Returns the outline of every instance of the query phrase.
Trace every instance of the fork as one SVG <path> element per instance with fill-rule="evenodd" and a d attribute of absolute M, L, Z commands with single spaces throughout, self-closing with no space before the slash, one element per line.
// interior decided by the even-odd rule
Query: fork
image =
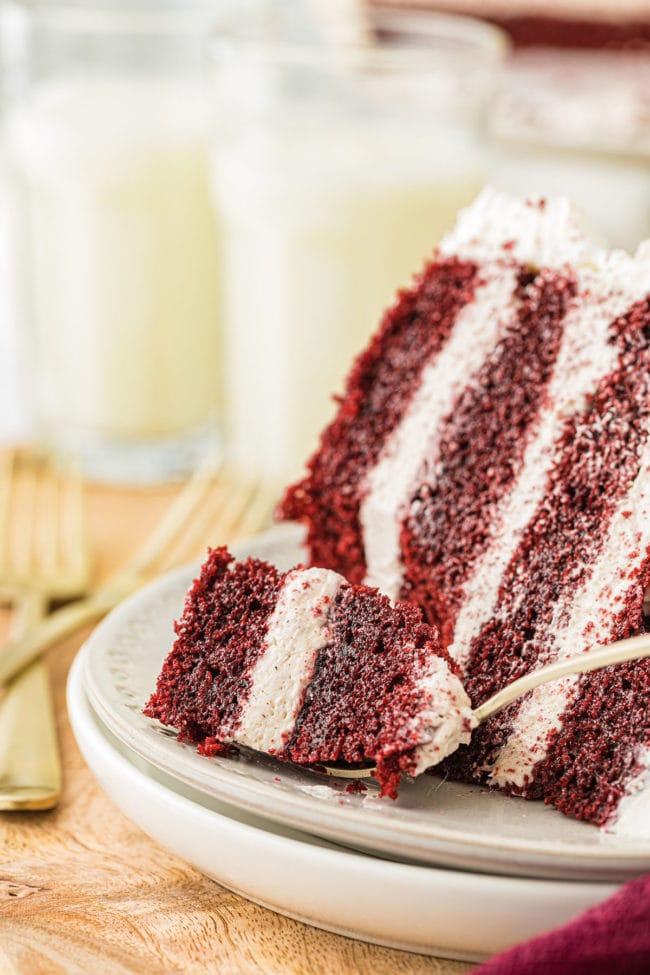
<path fill-rule="evenodd" d="M 77 597 L 87 589 L 90 575 L 87 540 L 85 530 L 83 486 L 78 471 L 57 470 L 41 459 L 16 451 L 0 454 L 0 597 L 11 604 L 14 613 L 12 631 L 14 637 L 23 636 L 45 616 L 52 602 Z M 0 811 L 52 809 L 59 801 L 61 790 L 61 762 L 48 672 L 44 662 L 38 660 L 12 680 L 0 705 Z"/>
<path fill-rule="evenodd" d="M 189 560 L 205 550 L 208 543 L 225 544 L 237 537 L 245 537 L 258 531 L 269 522 L 277 497 L 271 486 L 261 482 L 244 480 L 213 459 L 208 459 L 192 476 L 170 507 L 166 515 L 138 553 L 117 575 L 99 588 L 92 589 L 86 597 L 75 601 L 55 611 L 45 620 L 5 647 L 0 656 L 0 684 L 4 684 L 54 644 L 87 624 L 97 622 L 128 595 L 165 571 Z"/>
<path fill-rule="evenodd" d="M 650 657 L 650 632 L 633 636 L 576 656 L 549 664 L 532 671 L 509 684 L 487 699 L 472 711 L 477 726 L 483 723 L 515 701 L 536 688 L 568 676 L 584 674 L 620 663 L 630 662 Z M 358 779 L 372 776 L 376 770 L 376 766 L 367 766 L 358 768 L 329 765 L 323 765 L 324 771 L 332 777 Z"/>

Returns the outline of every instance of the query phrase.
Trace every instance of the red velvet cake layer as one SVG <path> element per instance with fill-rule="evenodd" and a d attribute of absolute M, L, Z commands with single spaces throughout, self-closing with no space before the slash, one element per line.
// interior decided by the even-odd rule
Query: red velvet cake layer
<path fill-rule="evenodd" d="M 576 50 L 623 50 L 638 51 L 650 48 L 650 12 L 647 20 L 621 19 L 613 17 L 607 20 L 585 19 L 573 16 L 567 11 L 567 18 L 534 16 L 490 17 L 491 22 L 505 30 L 509 35 L 515 47 L 545 47 Z"/>
<path fill-rule="evenodd" d="M 610 821 L 630 782 L 640 770 L 637 759 L 642 745 L 650 746 L 650 661 L 645 660 L 614 667 L 581 678 L 573 703 L 564 714 L 562 728 L 552 742 L 548 754 L 536 770 L 536 793 L 566 814 L 601 825 Z M 650 561 L 646 566 L 646 575 L 650 575 Z"/>
<path fill-rule="evenodd" d="M 588 15 L 585 7 L 568 3 L 545 15 L 537 3 L 529 13 L 521 2 L 514 4 L 509 11 L 504 4 L 459 1 L 441 0 L 371 0 L 372 4 L 380 9 L 389 8 L 438 11 L 483 19 L 503 29 L 516 48 L 540 47 L 577 50 L 644 50 L 650 46 L 650 9 L 645 11 L 645 18 L 639 10 L 617 9 L 613 5 L 611 11 L 603 12 L 602 6 Z M 379 37 L 389 41 L 393 35 L 389 30 L 379 30 Z"/>
<path fill-rule="evenodd" d="M 320 653 L 297 720 L 294 734 L 283 756 L 297 763 L 336 762 L 377 764 L 376 776 L 385 794 L 395 798 L 401 777 L 414 771 L 416 761 L 415 748 L 420 742 L 416 725 L 423 698 L 414 684 L 425 672 L 431 655 L 443 656 L 452 671 L 457 672 L 449 657 L 441 651 L 435 630 L 423 623 L 421 611 L 417 607 L 398 603 L 393 608 L 388 598 L 367 587 L 345 587 L 340 594 L 330 616 L 331 641 Z"/>
<path fill-rule="evenodd" d="M 405 603 L 393 606 L 387 597 L 368 587 L 353 587 L 332 570 L 298 568 L 282 575 L 265 562 L 252 559 L 236 564 L 224 548 L 212 551 L 188 594 L 173 649 L 165 661 L 145 714 L 179 730 L 179 739 L 193 741 L 204 755 L 214 755 L 235 743 L 299 764 L 369 762 L 385 796 L 396 797 L 400 779 L 442 759 L 462 742 L 467 742 L 474 721 L 454 663 L 440 650 L 436 630 L 424 623 L 419 608 Z"/>
<path fill-rule="evenodd" d="M 201 741 L 226 734 L 235 724 L 250 690 L 250 673 L 262 652 L 267 623 L 276 603 L 282 582 L 279 572 L 271 565 L 251 559 L 229 566 L 235 559 L 222 547 L 211 551 L 187 596 L 182 617 L 175 625 L 176 640 L 159 676 L 156 689 L 146 706 L 145 714 L 177 729 L 180 740 Z"/>
<path fill-rule="evenodd" d="M 365 574 L 365 564 L 359 524 L 359 511 L 362 487 L 366 472 L 375 464 L 386 438 L 400 421 L 416 388 L 423 367 L 444 345 L 462 308 L 472 300 L 477 282 L 476 265 L 451 257 L 428 265 L 412 289 L 403 291 L 394 307 L 388 312 L 377 335 L 356 362 L 348 378 L 338 414 L 322 435 L 320 447 L 309 463 L 306 478 L 289 489 L 278 510 L 282 518 L 306 522 L 313 564 L 326 566 L 342 573 L 352 582 L 361 583 Z"/>
<path fill-rule="evenodd" d="M 443 646 L 451 642 L 463 585 L 473 567 L 490 542 L 492 525 L 490 516 L 520 472 L 526 446 L 534 432 L 534 422 L 543 404 L 563 333 L 563 318 L 576 289 L 573 281 L 555 272 L 545 271 L 538 274 L 522 269 L 514 297 L 514 321 L 475 377 L 465 387 L 443 427 L 432 474 L 426 460 L 417 479 L 418 489 L 409 506 L 409 514 L 402 525 L 400 541 L 406 577 L 401 597 L 414 600 L 440 628 Z"/>

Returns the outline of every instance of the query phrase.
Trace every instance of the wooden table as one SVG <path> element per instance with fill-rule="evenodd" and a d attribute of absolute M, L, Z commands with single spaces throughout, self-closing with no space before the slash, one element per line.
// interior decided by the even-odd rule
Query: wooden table
<path fill-rule="evenodd" d="M 82 632 L 49 653 L 63 752 L 65 781 L 64 798 L 58 809 L 49 813 L 0 814 L 0 975 L 170 975 L 176 973 L 223 975 L 337 975 L 345 973 L 419 975 L 454 975 L 469 971 L 471 966 L 372 946 L 310 928 L 252 904 L 216 884 L 150 840 L 119 812 L 88 771 L 73 738 L 65 709 L 65 680 L 71 661 L 88 632 Z M 98 579 L 123 563 L 161 516 L 175 492 L 172 487 L 138 492 L 90 487 L 89 516 Z M 0 634 L 6 633 L 7 613 L 0 615 Z"/>

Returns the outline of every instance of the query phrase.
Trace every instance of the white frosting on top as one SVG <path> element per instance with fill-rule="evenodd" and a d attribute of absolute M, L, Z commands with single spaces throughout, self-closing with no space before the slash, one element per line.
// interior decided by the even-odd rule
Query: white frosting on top
<path fill-rule="evenodd" d="M 490 262 L 502 257 L 509 257 L 519 262 L 541 267 L 560 268 L 567 264 L 578 265 L 589 261 L 597 248 L 597 236 L 584 217 L 567 199 L 561 197 L 549 199 L 541 197 L 516 198 L 487 186 L 470 206 L 460 212 L 455 227 L 441 242 L 439 250 L 444 255 L 454 255 L 479 262 Z"/>
<path fill-rule="evenodd" d="M 313 568 L 290 572 L 287 576 L 267 626 L 265 649 L 251 672 L 251 691 L 231 737 L 242 744 L 262 752 L 274 752 L 282 748 L 293 729 L 306 687 L 311 679 L 317 654 L 329 641 L 328 617 L 330 604 L 345 581 L 339 574 L 330 570 Z"/>
<path fill-rule="evenodd" d="M 452 672 L 444 659 L 433 656 L 428 662 L 427 672 L 417 681 L 417 690 L 423 694 L 428 703 L 417 717 L 417 732 L 422 742 L 416 749 L 417 763 L 413 774 L 417 775 L 440 762 L 463 744 L 469 744 L 472 729 L 477 725 L 469 699 L 460 681 Z"/>

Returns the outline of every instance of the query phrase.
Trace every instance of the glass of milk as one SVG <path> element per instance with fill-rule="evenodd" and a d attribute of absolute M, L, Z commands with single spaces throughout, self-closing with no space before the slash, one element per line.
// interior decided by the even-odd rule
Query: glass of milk
<path fill-rule="evenodd" d="M 218 234 L 209 194 L 207 106 L 203 74 L 206 25 L 216 6 L 203 0 L 87 0 L 83 3 L 34 0 L 24 3 L 25 53 L 5 133 L 22 196 L 28 341 L 35 438 L 56 451 L 72 451 L 81 456 L 90 475 L 108 482 L 153 482 L 184 475 L 218 438 L 220 392 Z"/>
<path fill-rule="evenodd" d="M 274 481 L 298 475 L 334 408 L 333 395 L 341 391 L 345 374 L 399 288 L 408 285 L 457 216 L 483 186 L 488 161 L 490 109 L 506 47 L 501 33 L 485 23 L 440 15 L 373 12 L 335 21 L 334 11 L 351 14 L 349 3 L 305 0 L 301 6 L 288 0 L 283 4 L 267 4 L 266 19 L 258 8 L 257 20 L 222 24 L 211 39 L 211 101 L 214 119 L 213 194 L 221 234 L 227 443 L 236 466 Z"/>
<path fill-rule="evenodd" d="M 645 52 L 533 49 L 522 49 L 510 60 L 496 111 L 494 168 L 490 182 L 514 194 L 568 195 L 604 237 L 608 245 L 634 252 L 641 241 L 650 235 L 650 61 Z"/>

